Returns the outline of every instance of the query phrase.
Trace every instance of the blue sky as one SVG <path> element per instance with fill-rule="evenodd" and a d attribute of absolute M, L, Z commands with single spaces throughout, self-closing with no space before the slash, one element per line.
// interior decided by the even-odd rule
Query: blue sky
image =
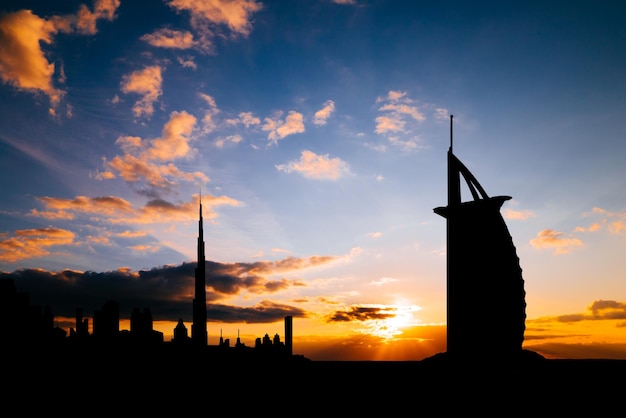
<path fill-rule="evenodd" d="M 72 318 L 76 303 L 90 304 L 84 310 L 98 309 L 107 298 L 128 295 L 121 308 L 148 303 L 161 321 L 191 320 L 191 278 L 187 264 L 195 262 L 199 193 L 202 197 L 207 259 L 221 268 L 223 281 L 209 279 L 209 306 L 220 307 L 232 335 L 237 327 L 257 333 L 281 328 L 283 314 L 295 314 L 295 330 L 312 337 L 381 336 L 385 328 L 418 344 L 425 339 L 410 336 L 409 327 L 445 325 L 445 222 L 432 209 L 446 204 L 446 153 L 450 144 L 449 115 L 454 114 L 454 151 L 490 195 L 513 196 L 501 209 L 518 251 L 525 281 L 528 341 L 541 341 L 547 354 L 558 355 L 560 344 L 623 343 L 619 330 L 626 316 L 625 251 L 626 211 L 623 122 L 626 110 L 625 7 L 613 2 L 489 2 L 329 1 L 217 1 L 198 3 L 188 0 L 137 2 L 111 0 L 91 2 L 4 1 L 0 21 L 0 180 L 3 196 L 0 208 L 0 269 L 62 317 Z M 556 324 L 543 335 L 533 320 Z M 218 323 L 209 328 L 209 341 L 216 338 Z M 569 334 L 558 325 L 571 324 Z"/>

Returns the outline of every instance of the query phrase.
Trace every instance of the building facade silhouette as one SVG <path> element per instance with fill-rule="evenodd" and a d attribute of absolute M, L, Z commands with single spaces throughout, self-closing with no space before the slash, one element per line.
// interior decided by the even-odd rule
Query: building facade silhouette
<path fill-rule="evenodd" d="M 450 121 L 451 144 L 447 154 L 448 196 L 448 206 L 435 208 L 434 212 L 446 219 L 447 259 L 447 353 L 452 359 L 501 358 L 505 359 L 515 357 L 521 352 L 525 328 L 526 309 L 524 283 L 518 257 L 510 234 L 500 211 L 502 205 L 510 196 L 489 196 L 471 172 L 453 153 L 452 140 L 452 115 Z M 465 202 L 461 201 L 461 176 L 465 181 L 474 200 Z"/>

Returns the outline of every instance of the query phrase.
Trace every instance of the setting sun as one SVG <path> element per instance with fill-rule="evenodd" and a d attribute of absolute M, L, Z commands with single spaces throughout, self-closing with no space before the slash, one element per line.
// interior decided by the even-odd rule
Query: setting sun
<path fill-rule="evenodd" d="M 375 306 L 380 309 L 380 312 L 384 312 L 385 318 L 375 319 L 370 320 L 365 323 L 361 332 L 386 339 L 391 339 L 403 333 L 403 329 L 416 325 L 419 323 L 414 314 L 422 308 L 414 305 L 398 305 L 380 306 Z"/>

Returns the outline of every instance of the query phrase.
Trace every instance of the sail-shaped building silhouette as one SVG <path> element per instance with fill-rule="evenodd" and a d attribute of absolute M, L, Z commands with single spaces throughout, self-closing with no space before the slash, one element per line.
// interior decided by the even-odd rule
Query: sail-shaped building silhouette
<path fill-rule="evenodd" d="M 511 236 L 499 209 L 511 196 L 489 196 L 471 172 L 453 153 L 452 140 L 452 115 L 450 121 L 451 144 L 447 154 L 448 174 L 448 206 L 434 208 L 434 212 L 446 219 L 447 253 L 447 351 L 450 360 L 505 359 L 516 358 L 521 353 L 525 328 L 526 308 L 524 282 L 518 256 Z M 465 181 L 473 199 L 463 203 L 461 199 L 461 176 Z"/>

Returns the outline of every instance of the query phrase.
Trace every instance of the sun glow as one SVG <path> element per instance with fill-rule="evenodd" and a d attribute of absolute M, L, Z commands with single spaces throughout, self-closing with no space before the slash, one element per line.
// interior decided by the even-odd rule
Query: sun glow
<path fill-rule="evenodd" d="M 419 324 L 419 321 L 415 318 L 414 313 L 422 309 L 421 307 L 414 305 L 389 305 L 385 306 L 381 306 L 381 309 L 391 312 L 388 318 L 380 319 L 373 319 L 366 324 L 366 328 L 365 333 L 386 339 L 391 339 L 403 333 L 403 329 L 409 327 Z"/>

